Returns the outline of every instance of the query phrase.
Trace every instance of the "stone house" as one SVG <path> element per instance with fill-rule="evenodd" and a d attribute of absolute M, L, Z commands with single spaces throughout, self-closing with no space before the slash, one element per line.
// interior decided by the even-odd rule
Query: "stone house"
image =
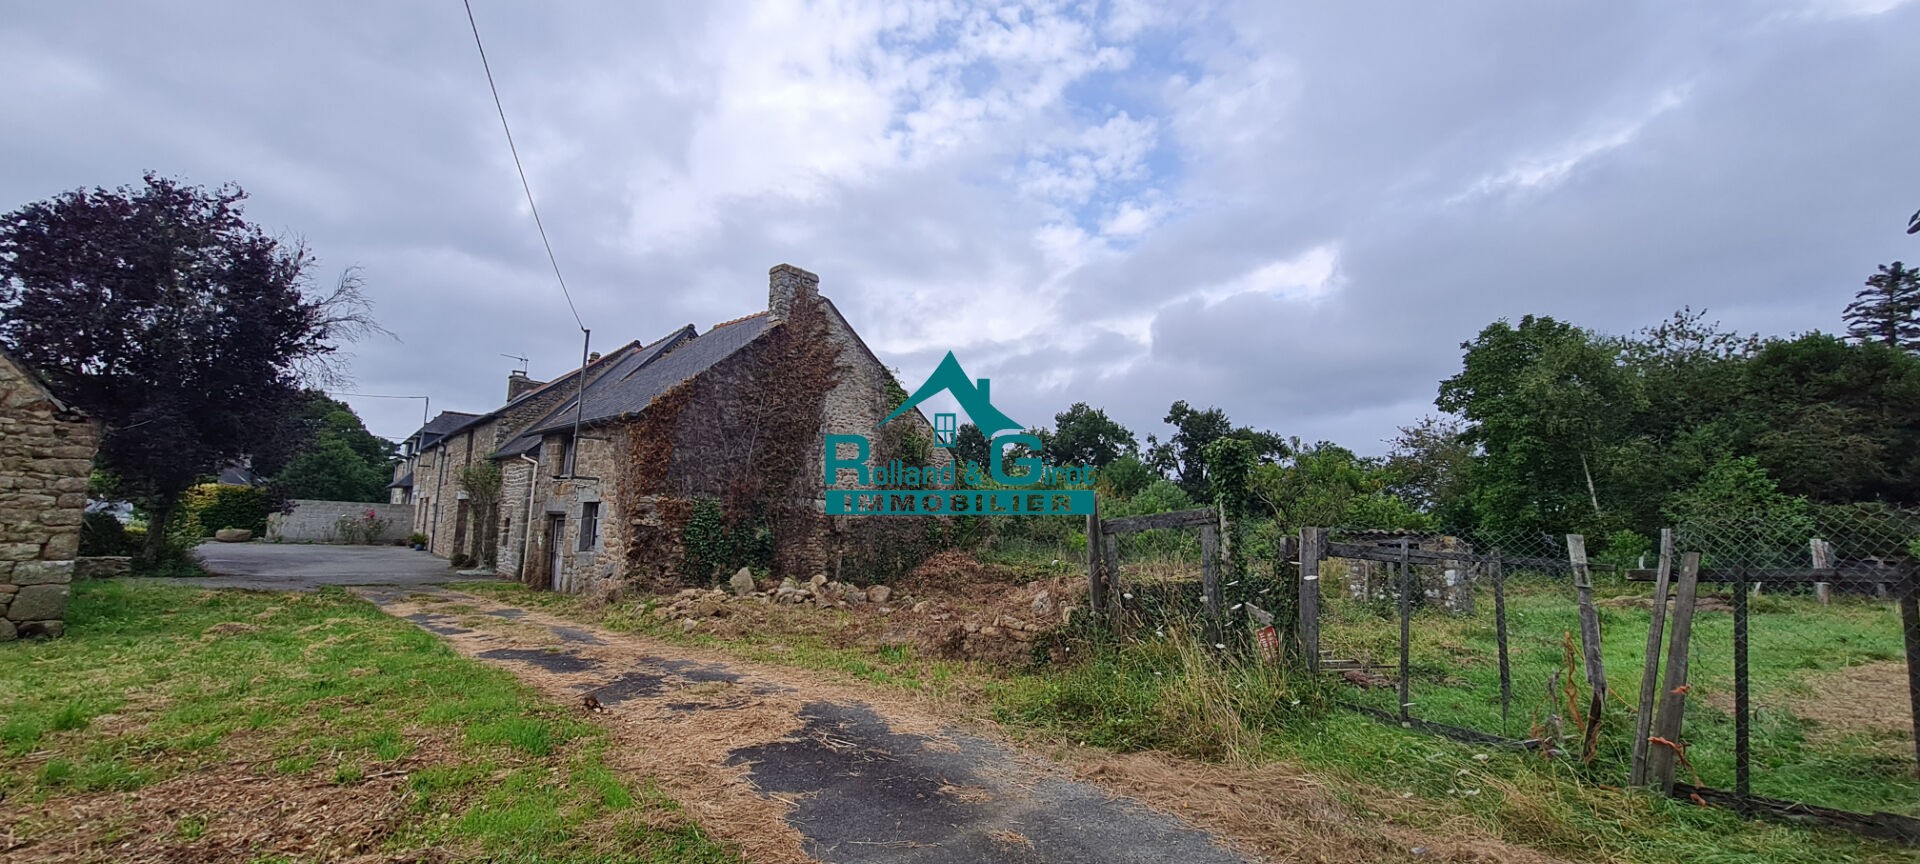
<path fill-rule="evenodd" d="M 100 431 L 95 424 L 65 405 L 19 362 L 0 350 L 0 642 L 28 636 L 60 636 L 77 554 L 88 483 Z"/>
<path fill-rule="evenodd" d="M 485 502 L 476 502 L 470 492 L 462 488 L 461 473 L 475 464 L 490 464 L 490 458 L 515 435 L 552 411 L 562 400 L 570 399 L 579 389 L 580 372 L 577 368 L 548 382 L 535 381 L 517 371 L 508 377 L 506 402 L 500 407 L 482 414 L 444 412 L 421 429 L 423 442 L 411 457 L 410 501 L 414 508 L 414 531 L 428 535 L 428 550 L 447 559 L 459 554 L 477 562 L 491 559 L 498 547 L 497 513 L 481 513 Z M 639 346 L 630 343 L 604 355 L 594 354 L 586 367 L 589 383 Z"/>
<path fill-rule="evenodd" d="M 393 481 L 388 486 L 391 504 L 413 504 L 415 500 L 414 491 L 415 475 L 418 459 L 423 450 L 438 442 L 447 432 L 480 415 L 464 412 L 442 411 L 401 442 L 398 459 L 393 468 Z M 424 520 L 416 512 L 413 525 L 425 525 Z"/>
<path fill-rule="evenodd" d="M 439 465 L 460 466 L 491 457 L 502 477 L 489 541 L 477 540 L 440 509 L 438 555 L 491 541 L 496 573 L 534 585 L 577 593 L 627 581 L 662 586 L 679 580 L 706 581 L 716 574 L 688 574 L 684 531 L 698 509 L 720 508 L 730 528 L 766 544 L 775 574 L 803 579 L 830 571 L 842 548 L 860 539 L 853 525 L 824 516 L 822 449 L 825 434 L 878 434 L 874 428 L 901 395 L 890 373 L 818 287 L 817 275 L 782 264 L 770 270 L 768 309 L 713 326 L 704 333 L 687 324 L 647 343 L 630 343 L 589 363 L 583 387 L 577 370 L 535 390 L 443 437 L 415 470 L 416 502 L 424 495 L 423 478 L 440 475 Z M 887 428 L 894 437 L 918 435 L 931 440 L 931 425 L 916 411 Z"/>

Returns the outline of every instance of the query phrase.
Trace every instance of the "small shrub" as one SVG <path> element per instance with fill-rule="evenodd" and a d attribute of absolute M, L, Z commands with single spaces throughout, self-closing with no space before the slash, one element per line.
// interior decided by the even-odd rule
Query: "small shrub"
<path fill-rule="evenodd" d="M 127 556 L 137 554 L 138 548 L 126 527 L 112 514 L 94 511 L 83 516 L 79 547 L 79 554 L 83 556 Z M 139 533 L 139 541 L 144 542 L 145 533 L 143 529 Z"/>
<path fill-rule="evenodd" d="M 251 530 L 257 535 L 264 535 L 271 502 L 267 490 L 250 486 L 211 483 L 198 485 L 188 491 L 176 516 L 185 531 L 189 519 L 200 537 L 206 537 L 223 528 L 238 528 Z"/>

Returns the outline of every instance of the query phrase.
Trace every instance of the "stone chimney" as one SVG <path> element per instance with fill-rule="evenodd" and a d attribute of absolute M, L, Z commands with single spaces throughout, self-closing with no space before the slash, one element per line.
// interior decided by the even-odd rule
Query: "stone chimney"
<path fill-rule="evenodd" d="M 769 305 L 770 319 L 776 323 L 786 320 L 796 297 L 818 297 L 819 276 L 788 264 L 780 264 L 770 269 Z"/>
<path fill-rule="evenodd" d="M 530 379 L 524 371 L 514 370 L 509 375 L 507 387 L 507 401 L 510 402 L 524 394 L 544 385 L 545 382 Z"/>

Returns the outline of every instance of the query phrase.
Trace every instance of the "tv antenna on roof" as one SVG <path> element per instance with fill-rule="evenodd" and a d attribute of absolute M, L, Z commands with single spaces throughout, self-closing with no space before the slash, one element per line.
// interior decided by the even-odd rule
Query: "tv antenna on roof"
<path fill-rule="evenodd" d="M 520 371 L 524 376 L 528 371 L 528 357 L 502 353 L 498 355 L 504 357 L 511 359 L 518 360 L 520 364 Z"/>

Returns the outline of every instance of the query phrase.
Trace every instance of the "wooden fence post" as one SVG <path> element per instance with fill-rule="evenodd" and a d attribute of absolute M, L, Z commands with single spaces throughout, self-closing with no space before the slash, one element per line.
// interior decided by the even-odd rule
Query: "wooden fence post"
<path fill-rule="evenodd" d="M 1818 569 L 1827 569 L 1833 566 L 1831 552 L 1831 545 L 1821 539 L 1810 539 L 1810 545 L 1813 568 Z M 1818 582 L 1814 585 L 1816 598 L 1819 604 L 1826 605 L 1830 603 L 1831 597 L 1831 583 Z"/>
<path fill-rule="evenodd" d="M 1319 631 L 1320 565 L 1326 549 L 1326 528 L 1302 527 L 1300 536 L 1299 551 L 1300 572 L 1298 592 L 1298 639 L 1309 673 L 1319 673 L 1321 658 Z"/>
<path fill-rule="evenodd" d="M 1642 678 L 1637 709 L 1629 785 L 1638 787 L 1646 783 L 1649 741 L 1655 701 L 1658 697 L 1659 670 L 1672 564 L 1673 529 L 1662 529 L 1659 563 L 1655 581 Z"/>
<path fill-rule="evenodd" d="M 1203 525 L 1200 530 L 1202 577 L 1205 611 L 1207 622 L 1207 636 L 1209 644 L 1220 646 L 1223 642 L 1223 618 L 1219 579 L 1219 566 L 1216 560 L 1219 550 L 1217 529 L 1212 525 Z"/>
<path fill-rule="evenodd" d="M 1101 557 L 1102 539 L 1102 528 L 1097 501 L 1093 512 L 1086 516 L 1087 566 L 1089 585 L 1089 602 L 1092 614 L 1099 618 L 1107 618 L 1107 581 L 1103 572 Z"/>
<path fill-rule="evenodd" d="M 1120 560 L 1117 534 L 1103 533 L 1103 552 L 1106 595 L 1106 612 L 1114 621 L 1114 626 L 1118 627 L 1123 589 L 1120 577 Z"/>
<path fill-rule="evenodd" d="M 1653 736 L 1666 743 L 1650 746 L 1648 755 L 1647 782 L 1655 785 L 1663 795 L 1671 795 L 1674 783 L 1674 775 L 1681 738 L 1688 675 L 1690 638 L 1695 609 L 1700 561 L 1699 552 L 1689 552 L 1684 555 L 1675 597 L 1665 676 Z"/>
<path fill-rule="evenodd" d="M 1583 739 L 1582 760 L 1590 760 L 1595 756 L 1602 717 L 1606 703 L 1607 687 L 1602 658 L 1602 636 L 1593 597 L 1591 578 L 1582 535 L 1568 534 L 1567 541 L 1569 558 L 1573 569 L 1578 600 L 1583 654 L 1587 680 L 1591 695 L 1588 721 Z"/>

